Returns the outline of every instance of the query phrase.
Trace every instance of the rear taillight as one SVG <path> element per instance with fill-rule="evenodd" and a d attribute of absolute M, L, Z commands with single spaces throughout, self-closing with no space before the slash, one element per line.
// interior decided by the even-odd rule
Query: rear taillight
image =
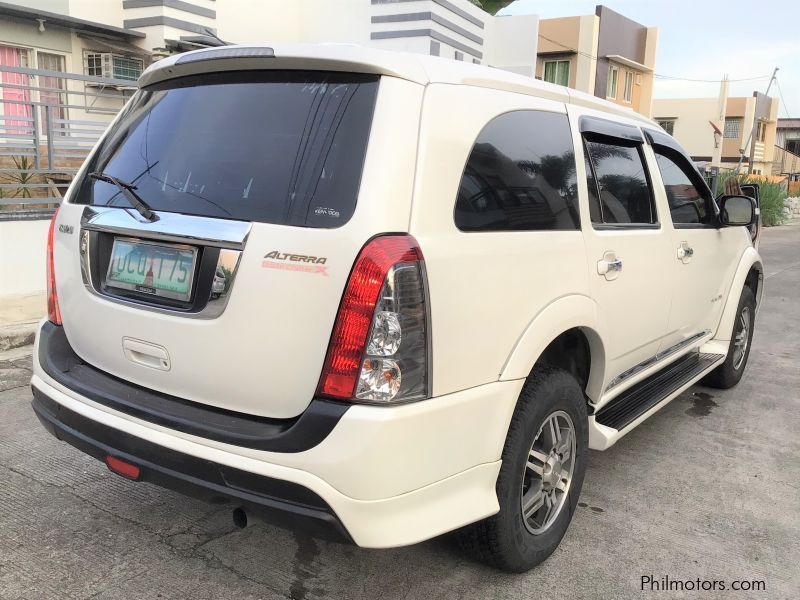
<path fill-rule="evenodd" d="M 360 252 L 349 278 L 333 331 L 318 390 L 324 396 L 357 402 L 381 404 L 419 400 L 429 397 L 428 359 L 430 355 L 428 315 L 424 260 L 416 240 L 408 235 L 387 235 L 372 239 Z"/>
<path fill-rule="evenodd" d="M 62 323 L 57 294 L 55 278 L 54 261 L 54 239 L 55 225 L 58 213 L 57 209 L 52 218 L 48 232 L 46 258 L 47 299 L 48 320 L 57 325 L 61 325 Z"/>

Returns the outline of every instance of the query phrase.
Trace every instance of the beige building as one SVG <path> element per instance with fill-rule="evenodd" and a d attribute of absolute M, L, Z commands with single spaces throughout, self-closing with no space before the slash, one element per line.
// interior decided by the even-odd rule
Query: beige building
<path fill-rule="evenodd" d="M 778 100 L 758 92 L 749 97 L 701 98 L 659 99 L 653 100 L 653 118 L 679 141 L 696 162 L 702 165 L 714 163 L 715 152 L 720 154 L 720 167 L 725 168 L 735 168 L 742 157 L 742 168 L 754 174 L 771 175 L 773 167 L 778 107 Z"/>
<path fill-rule="evenodd" d="M 653 83 L 658 35 L 657 28 L 644 26 L 604 6 L 597 6 L 595 14 L 539 20 L 539 47 L 536 74 L 537 78 L 587 92 L 630 108 L 646 116 L 651 116 Z"/>

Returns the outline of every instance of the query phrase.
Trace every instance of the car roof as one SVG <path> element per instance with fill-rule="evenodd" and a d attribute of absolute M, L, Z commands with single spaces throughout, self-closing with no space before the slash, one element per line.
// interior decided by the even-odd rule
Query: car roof
<path fill-rule="evenodd" d="M 143 73 L 139 81 L 142 87 L 173 78 L 222 71 L 274 69 L 301 70 L 319 70 L 367 73 L 397 77 L 423 85 L 438 83 L 475 86 L 530 95 L 582 106 L 634 120 L 652 127 L 657 127 L 654 122 L 630 109 L 579 91 L 501 69 L 450 59 L 414 53 L 383 50 L 353 44 L 324 43 L 320 44 L 255 44 L 226 46 L 197 50 L 168 57 L 153 64 Z"/>

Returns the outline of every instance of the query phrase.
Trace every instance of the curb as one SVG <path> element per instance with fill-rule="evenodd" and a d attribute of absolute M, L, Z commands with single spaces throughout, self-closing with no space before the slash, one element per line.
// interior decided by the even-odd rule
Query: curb
<path fill-rule="evenodd" d="M 0 327 L 0 352 L 18 348 L 32 344 L 34 343 L 38 320 L 9 325 Z"/>

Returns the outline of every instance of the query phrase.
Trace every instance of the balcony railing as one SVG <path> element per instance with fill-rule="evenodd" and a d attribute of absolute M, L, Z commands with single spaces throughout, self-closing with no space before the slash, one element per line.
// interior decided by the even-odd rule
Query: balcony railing
<path fill-rule="evenodd" d="M 109 124 L 136 89 L 136 82 L 52 71 L 0 65 L 0 220 L 36 218 L 52 213 L 79 167 Z"/>
<path fill-rule="evenodd" d="M 800 156 L 788 151 L 781 147 L 775 146 L 773 158 L 773 175 L 795 175 L 800 174 Z"/>

